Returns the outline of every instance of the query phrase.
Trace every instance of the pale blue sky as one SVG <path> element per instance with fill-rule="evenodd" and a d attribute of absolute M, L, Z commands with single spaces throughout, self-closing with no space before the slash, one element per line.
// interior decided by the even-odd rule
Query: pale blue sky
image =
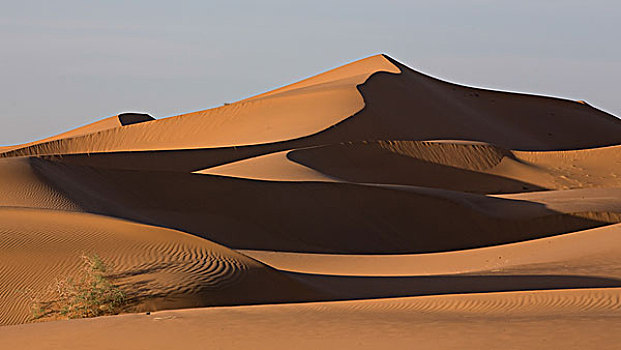
<path fill-rule="evenodd" d="M 582 99 L 617 116 L 621 115 L 621 94 L 617 84 L 621 79 L 621 1 L 498 1 L 476 0 L 450 1 L 221 1 L 12 1 L 0 0 L 0 140 L 0 145 L 20 143 L 48 136 L 125 111 L 145 111 L 157 118 L 208 108 L 263 92 L 375 53 L 385 53 L 415 69 L 446 80 L 474 86 Z"/>

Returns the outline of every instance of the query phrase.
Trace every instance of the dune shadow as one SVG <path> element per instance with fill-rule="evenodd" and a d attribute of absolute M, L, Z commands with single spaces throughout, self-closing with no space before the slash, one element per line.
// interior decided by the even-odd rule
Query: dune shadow
<path fill-rule="evenodd" d="M 428 276 L 404 277 L 369 277 L 347 276 L 334 276 L 287 272 L 283 272 L 288 276 L 300 282 L 331 296 L 335 300 L 362 299 L 453 294 L 501 292 L 543 290 L 593 288 L 606 288 L 621 287 L 621 280 L 616 279 L 587 276 L 569 275 L 508 275 L 486 276 L 466 275 Z"/>
<path fill-rule="evenodd" d="M 368 147 L 361 152 L 353 147 L 340 147 L 330 146 L 294 150 L 288 153 L 286 158 L 316 170 L 326 175 L 351 182 L 360 183 L 390 184 L 405 185 L 444 189 L 469 193 L 488 194 L 496 194 L 541 191 L 547 189 L 528 182 L 479 171 L 471 170 L 424 160 L 385 151 L 380 149 Z"/>
<path fill-rule="evenodd" d="M 550 210 L 540 203 L 489 197 L 446 190 L 411 186 L 404 188 L 348 183 L 306 182 L 274 182 L 172 172 L 117 170 L 77 166 L 62 162 L 31 159 L 32 166 L 44 181 L 69 198 L 86 212 L 114 217 L 190 233 L 235 249 L 268 250 L 315 253 L 402 254 L 459 250 L 535 239 L 611 224 L 592 217 L 582 217 Z"/>

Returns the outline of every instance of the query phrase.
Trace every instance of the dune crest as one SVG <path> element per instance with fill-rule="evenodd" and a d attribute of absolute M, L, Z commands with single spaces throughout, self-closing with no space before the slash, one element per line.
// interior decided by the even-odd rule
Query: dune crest
<path fill-rule="evenodd" d="M 347 65 L 291 85 L 254 97 L 213 109 L 161 119 L 147 125 L 137 125 L 127 128 L 101 131 L 81 136 L 72 134 L 63 140 L 49 140 L 38 145 L 14 150 L 13 155 L 69 153 L 85 153 L 119 151 L 133 151 L 227 147 L 286 141 L 311 135 L 322 131 L 353 115 L 364 107 L 364 100 L 357 89 L 358 85 L 364 83 L 370 76 L 379 72 L 389 72 L 397 75 L 401 71 L 380 54 Z"/>
<path fill-rule="evenodd" d="M 141 113 L 124 113 L 46 139 L 0 149 L 0 332 L 3 344 L 17 348 L 41 346 L 43 341 L 65 345 L 68 333 L 79 339 L 69 347 L 109 348 L 112 340 L 137 332 L 148 338 L 137 345 L 134 338 L 124 339 L 123 347 L 171 348 L 183 337 L 186 346 L 291 348 L 301 337 L 309 340 L 306 348 L 380 348 L 389 332 L 396 339 L 391 347 L 431 346 L 429 334 L 440 340 L 434 348 L 462 348 L 462 340 L 476 348 L 537 348 L 536 337 L 551 337 L 545 348 L 617 345 L 621 287 L 621 120 L 584 103 L 556 98 L 487 90 L 453 84 L 419 73 L 385 55 L 375 55 L 281 88 L 219 107 L 157 120 Z M 126 315 L 68 322 L 49 322 L 57 316 L 34 319 L 29 310 L 34 302 L 20 290 L 35 290 L 45 294 L 56 280 L 78 275 L 81 254 L 97 254 L 112 266 L 106 278 L 129 296 L 119 310 Z M 499 333 L 497 324 L 510 318 L 516 322 Z M 27 344 L 32 331 L 39 337 Z M 568 341 L 567 332 L 580 339 Z M 594 337 L 595 329 L 606 337 Z"/>

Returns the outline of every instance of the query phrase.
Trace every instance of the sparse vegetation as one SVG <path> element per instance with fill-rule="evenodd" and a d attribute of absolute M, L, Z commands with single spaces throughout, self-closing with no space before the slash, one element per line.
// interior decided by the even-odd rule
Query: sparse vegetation
<path fill-rule="evenodd" d="M 31 312 L 34 319 L 40 319 L 45 317 L 58 318 L 86 318 L 118 313 L 127 302 L 127 295 L 113 283 L 108 273 L 108 267 L 98 255 L 89 255 L 83 254 L 81 258 L 83 263 L 82 273 L 79 279 L 68 277 L 56 280 L 55 284 L 44 293 L 38 293 L 29 288 L 23 293 L 31 300 Z M 42 294 L 52 296 L 49 301 L 43 301 Z"/>

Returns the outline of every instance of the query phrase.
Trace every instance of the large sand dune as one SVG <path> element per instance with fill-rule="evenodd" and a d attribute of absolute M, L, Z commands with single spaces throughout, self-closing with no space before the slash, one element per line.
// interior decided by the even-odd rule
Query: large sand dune
<path fill-rule="evenodd" d="M 0 343 L 11 348 L 153 348 L 203 347 L 232 348 L 357 348 L 495 348 L 615 348 L 621 338 L 613 329 L 620 326 L 621 268 L 621 120 L 582 102 L 467 87 L 441 81 L 415 71 L 382 54 L 352 63 L 289 86 L 217 108 L 161 119 L 135 113 L 121 114 L 48 138 L 0 150 Z M 53 298 L 50 288 L 59 279 L 78 275 L 81 254 L 96 254 L 110 264 L 109 278 L 129 296 L 119 315 L 91 320 L 57 321 L 58 313 L 34 319 L 30 312 L 32 302 L 23 290 L 40 291 L 42 297 Z"/>

